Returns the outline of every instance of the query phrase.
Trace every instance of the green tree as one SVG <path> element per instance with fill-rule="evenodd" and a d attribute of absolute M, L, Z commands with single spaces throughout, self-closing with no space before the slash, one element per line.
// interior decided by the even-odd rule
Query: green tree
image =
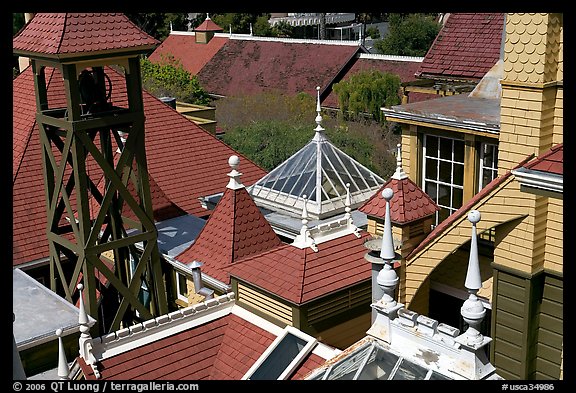
<path fill-rule="evenodd" d="M 442 26 L 436 21 L 434 14 L 389 14 L 389 30 L 386 36 L 381 40 L 376 40 L 373 45 L 380 53 L 389 55 L 410 56 L 424 56 L 432 44 Z"/>
<path fill-rule="evenodd" d="M 133 22 L 143 30 L 153 37 L 161 41 L 162 41 L 170 34 L 170 22 L 174 30 L 181 31 L 186 31 L 188 27 L 188 13 L 126 13 L 125 15 Z"/>
<path fill-rule="evenodd" d="M 272 27 L 273 35 L 277 37 L 289 38 L 294 36 L 294 34 L 295 28 L 287 22 L 283 20 L 277 23 Z"/>
<path fill-rule="evenodd" d="M 334 84 L 333 89 L 338 97 L 339 105 L 342 116 L 346 119 L 352 119 L 366 114 L 370 115 L 372 119 L 381 123 L 385 121 L 381 109 L 382 106 L 389 107 L 400 103 L 401 101 L 399 94 L 400 84 L 400 79 L 398 75 L 389 73 L 384 73 L 375 69 L 358 72 L 352 75 L 347 79 Z"/>
<path fill-rule="evenodd" d="M 196 104 L 205 105 L 211 102 L 209 95 L 203 90 L 198 81 L 196 75 L 191 76 L 189 72 L 184 69 L 180 62 L 172 56 L 163 56 L 161 62 L 153 63 L 147 58 L 141 58 L 141 68 L 143 88 L 157 97 L 169 96 L 174 97 L 179 101 Z"/>

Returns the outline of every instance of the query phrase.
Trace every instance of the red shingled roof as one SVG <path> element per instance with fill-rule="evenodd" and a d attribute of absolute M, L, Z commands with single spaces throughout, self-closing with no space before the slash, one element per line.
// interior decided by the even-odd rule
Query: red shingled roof
<path fill-rule="evenodd" d="M 254 202 L 244 187 L 236 190 L 227 187 L 221 198 L 194 242 L 190 247 L 174 258 L 182 263 L 190 263 L 195 260 L 203 263 L 202 271 L 208 275 L 228 285 L 230 281 L 227 271 L 231 264 L 243 258 L 280 246 L 282 242 Z"/>
<path fill-rule="evenodd" d="M 398 180 L 392 178 L 386 183 L 369 199 L 358 209 L 369 216 L 373 216 L 379 218 L 385 218 L 386 201 L 381 194 L 385 188 L 391 188 L 394 193 L 393 197 L 390 202 L 390 210 L 391 222 L 399 224 L 405 224 L 431 215 L 440 209 L 438 205 L 409 178 Z"/>
<path fill-rule="evenodd" d="M 377 70 L 382 72 L 395 74 L 399 76 L 401 82 L 405 82 L 416 81 L 415 73 L 419 69 L 421 62 L 411 61 L 404 61 L 370 58 L 357 58 L 352 66 L 340 80 L 347 80 L 352 75 L 362 71 L 371 70 Z M 323 106 L 331 108 L 339 108 L 338 95 L 332 90 L 322 103 Z M 432 98 L 437 98 L 437 94 L 429 94 L 414 92 L 410 92 L 410 102 L 416 102 Z"/>
<path fill-rule="evenodd" d="M 367 250 L 364 245 L 365 241 L 371 236 L 367 233 L 362 231 L 362 236 L 358 238 L 351 234 L 327 241 L 318 245 L 318 252 L 314 252 L 311 248 L 300 249 L 291 245 L 286 245 L 243 261 L 234 265 L 229 269 L 230 275 L 256 286 L 296 304 L 301 304 L 311 301 L 320 297 L 370 279 L 371 275 L 371 267 L 364 257 Z"/>
<path fill-rule="evenodd" d="M 149 174 L 170 201 L 188 213 L 199 216 L 208 215 L 197 198 L 220 192 L 227 183 L 226 168 L 217 162 L 226 163 L 231 155 L 243 156 L 194 123 L 184 117 L 163 102 L 144 91 L 143 98 L 145 117 L 146 149 Z M 46 210 L 38 125 L 35 122 L 36 101 L 31 67 L 27 67 L 13 82 L 13 262 L 14 266 L 49 256 L 46 234 Z M 65 107 L 66 103 L 62 79 L 57 71 L 47 67 L 48 97 L 50 107 Z M 119 74 L 107 67 L 106 72 L 111 78 L 113 88 L 112 99 L 116 105 L 126 105 L 126 84 Z M 242 170 L 244 183 L 249 185 L 261 178 L 266 172 L 246 158 L 243 158 Z M 92 179 L 99 179 L 95 174 L 99 168 L 90 157 L 88 164 Z"/>
<path fill-rule="evenodd" d="M 209 93 L 225 96 L 233 96 L 260 93 L 266 91 L 278 91 L 284 94 L 293 95 L 303 91 L 315 97 L 317 85 L 325 90 L 345 67 L 353 60 L 356 53 L 362 50 L 360 46 L 317 44 L 309 43 L 229 39 L 226 43 L 198 73 L 199 80 L 203 88 Z M 178 58 L 195 55 L 192 51 L 173 54 Z"/>
<path fill-rule="evenodd" d="M 172 56 L 179 61 L 183 68 L 192 75 L 196 75 L 202 68 L 229 39 L 228 37 L 213 37 L 207 44 L 196 43 L 194 35 L 186 34 L 170 34 L 154 51 L 149 57 L 149 60 L 154 63 L 161 63 L 164 56 Z"/>
<path fill-rule="evenodd" d="M 504 13 L 451 13 L 426 55 L 416 75 L 422 78 L 442 79 L 449 80 L 453 79 L 460 80 L 479 81 L 495 64 L 499 60 L 502 42 L 502 35 L 504 27 Z"/>
<path fill-rule="evenodd" d="M 207 32 L 219 32 L 223 31 L 223 29 L 209 18 L 206 18 L 199 26 L 194 29 L 194 31 Z"/>
<path fill-rule="evenodd" d="M 75 55 L 114 50 L 137 50 L 138 52 L 147 51 L 157 46 L 160 42 L 140 29 L 122 13 L 37 13 L 32 19 L 13 39 L 13 48 L 15 53 L 24 53 L 31 52 L 55 57 L 65 55 Z"/>
<path fill-rule="evenodd" d="M 186 330 L 115 356 L 102 360 L 99 365 L 101 380 L 240 380 L 277 336 L 234 314 L 227 315 L 191 329 Z M 324 363 L 324 359 L 310 352 L 289 379 L 299 379 L 309 371 Z M 93 371 L 82 358 L 78 357 L 79 364 L 87 380 L 96 380 Z"/>
<path fill-rule="evenodd" d="M 546 153 L 541 155 L 536 159 L 528 164 L 524 165 L 524 168 L 534 170 L 560 175 L 563 175 L 563 143 L 554 146 Z"/>

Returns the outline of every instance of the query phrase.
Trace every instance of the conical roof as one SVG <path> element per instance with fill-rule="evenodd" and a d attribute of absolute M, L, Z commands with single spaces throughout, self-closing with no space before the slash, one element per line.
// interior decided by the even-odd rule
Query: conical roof
<path fill-rule="evenodd" d="M 373 195 L 380 187 L 384 183 L 383 179 L 333 145 L 326 136 L 321 125 L 322 118 L 320 114 L 319 87 L 318 89 L 317 114 L 316 120 L 317 124 L 315 136 L 301 149 L 258 181 L 250 188 L 250 192 L 255 202 L 260 206 L 276 211 L 280 210 L 299 215 L 302 211 L 304 198 L 308 199 L 307 205 L 309 216 L 314 219 L 323 219 L 344 212 L 347 184 L 350 184 L 351 206 L 352 210 L 359 206 Z"/>

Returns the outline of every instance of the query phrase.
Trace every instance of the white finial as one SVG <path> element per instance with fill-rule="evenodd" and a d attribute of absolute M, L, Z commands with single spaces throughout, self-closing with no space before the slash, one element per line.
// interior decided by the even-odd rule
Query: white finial
<path fill-rule="evenodd" d="M 59 355 L 58 364 L 58 375 L 61 380 L 68 380 L 70 371 L 65 352 L 62 337 L 62 329 L 57 329 L 56 334 L 58 337 L 58 357 Z"/>
<path fill-rule="evenodd" d="M 324 129 L 321 125 L 322 121 L 321 111 L 320 100 L 320 86 L 317 86 L 317 104 L 316 108 L 317 114 L 315 120 L 317 124 L 315 131 L 320 132 L 324 131 Z"/>
<path fill-rule="evenodd" d="M 314 239 L 310 236 L 310 232 L 307 225 L 309 223 L 309 219 L 307 209 L 307 203 L 308 199 L 306 194 L 302 195 L 303 201 L 303 207 L 301 217 L 302 226 L 299 234 L 297 235 L 292 244 L 297 247 L 302 248 L 311 247 L 316 253 L 318 249 L 315 244 Z"/>
<path fill-rule="evenodd" d="M 211 20 L 209 16 L 209 13 L 207 13 L 206 20 Z"/>
<path fill-rule="evenodd" d="M 381 258 L 387 261 L 391 261 L 394 260 L 395 256 L 391 224 L 390 211 L 390 202 L 393 196 L 393 191 L 389 188 L 385 188 L 382 192 L 382 196 L 386 201 L 385 217 L 383 233 L 382 240 L 382 245 L 380 255 Z"/>
<path fill-rule="evenodd" d="M 235 190 L 239 189 L 244 187 L 240 180 L 241 172 L 237 171 L 239 164 L 240 160 L 238 156 L 233 155 L 229 158 L 228 163 L 233 170 L 227 174 L 230 178 L 229 182 L 226 187 Z"/>
<path fill-rule="evenodd" d="M 171 20 L 170 23 L 170 32 L 173 32 L 173 25 Z"/>
<path fill-rule="evenodd" d="M 346 190 L 345 209 L 345 215 L 346 219 L 350 219 L 351 217 L 351 206 L 350 187 L 350 183 L 346 183 Z"/>
<path fill-rule="evenodd" d="M 79 292 L 79 318 L 80 330 L 82 331 L 83 327 L 87 328 L 86 332 L 89 331 L 89 323 L 88 316 L 85 310 L 83 295 L 83 288 L 84 288 L 82 283 L 78 283 L 77 288 Z"/>
<path fill-rule="evenodd" d="M 401 147 L 401 143 L 397 144 L 397 154 L 396 159 L 397 165 L 395 173 L 393 174 L 391 178 L 394 179 L 401 180 L 407 178 L 408 178 L 402 167 Z"/>
<path fill-rule="evenodd" d="M 229 35 L 232 36 L 232 27 L 230 23 L 229 28 Z"/>
<path fill-rule="evenodd" d="M 468 219 L 472 224 L 472 235 L 468 268 L 465 282 L 465 286 L 469 292 L 469 296 L 461 308 L 461 314 L 464 320 L 469 326 L 465 333 L 466 341 L 468 345 L 474 345 L 483 343 L 484 337 L 479 331 L 479 327 L 486 313 L 484 306 L 477 296 L 477 292 L 481 289 L 482 283 L 481 279 L 478 255 L 477 237 L 476 224 L 481 220 L 481 215 L 479 211 L 475 210 L 471 210 L 468 215 Z"/>
<path fill-rule="evenodd" d="M 252 37 L 253 33 L 252 22 L 251 24 L 250 22 L 250 34 Z"/>

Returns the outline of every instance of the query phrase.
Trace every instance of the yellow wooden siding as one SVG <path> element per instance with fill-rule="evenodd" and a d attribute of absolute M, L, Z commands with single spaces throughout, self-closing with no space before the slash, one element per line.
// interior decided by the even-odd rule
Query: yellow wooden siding
<path fill-rule="evenodd" d="M 271 298 L 241 283 L 238 283 L 238 301 L 247 305 L 286 324 L 291 326 L 293 325 L 292 316 L 292 307 L 286 304 Z"/>
<path fill-rule="evenodd" d="M 316 337 L 320 341 L 326 344 L 340 349 L 344 349 L 351 345 L 366 335 L 366 331 L 370 328 L 371 322 L 371 313 L 369 312 L 325 330 L 319 332 Z"/>
<path fill-rule="evenodd" d="M 537 357 L 535 378 L 540 379 L 557 379 L 561 378 L 563 335 L 563 280 L 548 276 L 544 279 L 544 285 L 540 310 L 540 314 L 538 330 L 538 340 L 536 349 Z"/>
<path fill-rule="evenodd" d="M 545 256 L 544 267 L 548 270 L 555 272 L 562 273 L 563 271 L 563 200 L 561 199 L 549 198 L 548 209 L 548 213 L 546 225 L 546 235 Z"/>

